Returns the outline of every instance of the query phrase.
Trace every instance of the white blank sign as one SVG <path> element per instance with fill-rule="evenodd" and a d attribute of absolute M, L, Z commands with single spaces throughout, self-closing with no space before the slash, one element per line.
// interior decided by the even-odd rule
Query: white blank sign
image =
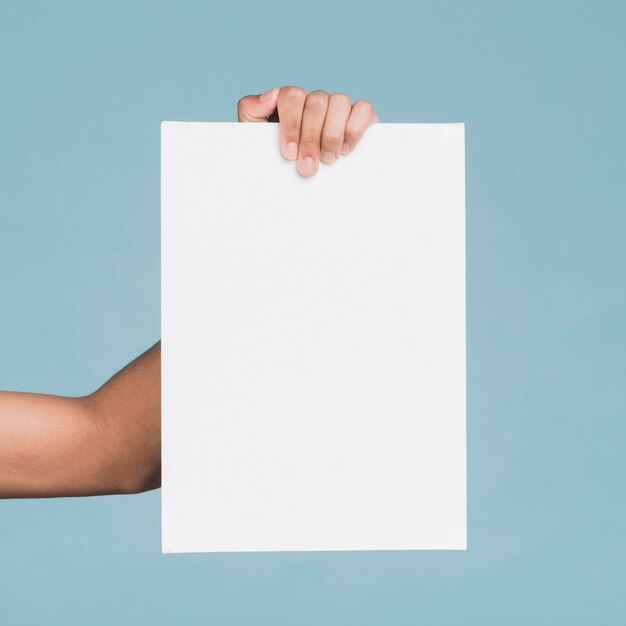
<path fill-rule="evenodd" d="M 162 542 L 166 552 L 466 549 L 464 125 L 460 124 L 378 124 L 370 128 L 355 151 L 306 180 L 279 153 L 277 124 L 162 123 Z"/>

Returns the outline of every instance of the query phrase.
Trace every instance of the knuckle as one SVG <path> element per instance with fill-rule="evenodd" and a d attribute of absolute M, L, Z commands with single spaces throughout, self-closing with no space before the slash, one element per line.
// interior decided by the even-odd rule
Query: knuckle
<path fill-rule="evenodd" d="M 300 100 L 306 98 L 306 92 L 302 88 L 295 86 L 286 86 L 281 88 L 280 95 L 284 98 L 292 100 Z"/>
<path fill-rule="evenodd" d="M 330 96 L 330 101 L 334 104 L 345 106 L 351 106 L 352 104 L 351 98 L 347 94 L 343 93 L 335 93 Z"/>
<path fill-rule="evenodd" d="M 361 99 L 356 102 L 354 106 L 364 111 L 370 115 L 374 115 L 375 113 L 374 107 L 373 107 L 372 103 L 368 100 Z"/>
<path fill-rule="evenodd" d="M 329 134 L 323 136 L 323 142 L 325 145 L 334 146 L 341 145 L 343 139 L 344 138 L 336 134 Z"/>
<path fill-rule="evenodd" d="M 281 121 L 280 126 L 280 130 L 286 133 L 294 134 L 294 133 L 299 135 L 301 126 L 300 125 L 300 119 L 296 117 L 290 116 L 285 116 Z"/>
<path fill-rule="evenodd" d="M 291 125 L 286 127 L 284 126 L 281 128 L 282 132 L 282 137 L 284 141 L 288 142 L 293 141 L 298 143 L 299 137 L 300 132 L 298 127 L 294 125 Z"/>
<path fill-rule="evenodd" d="M 300 145 L 305 151 L 310 150 L 314 151 L 319 149 L 320 145 L 320 138 L 312 136 L 310 137 L 300 137 Z"/>
<path fill-rule="evenodd" d="M 328 94 L 323 91 L 313 91 L 308 94 L 306 98 L 306 107 L 310 109 L 318 110 L 326 108 L 328 103 Z"/>
<path fill-rule="evenodd" d="M 349 124 L 345 129 L 344 138 L 349 142 L 355 139 L 359 135 L 360 131 L 359 127 L 353 124 Z"/>

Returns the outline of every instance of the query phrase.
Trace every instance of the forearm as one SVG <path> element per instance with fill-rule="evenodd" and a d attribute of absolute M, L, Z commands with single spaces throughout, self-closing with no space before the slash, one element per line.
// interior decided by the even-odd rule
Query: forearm
<path fill-rule="evenodd" d="M 0 497 L 42 497 L 60 495 L 82 495 L 90 491 L 104 473 L 98 466 L 98 456 L 93 452 L 102 446 L 103 434 L 96 417 L 92 413 L 84 399 L 22 393 L 2 392 L 0 396 Z"/>
<path fill-rule="evenodd" d="M 9 392 L 0 392 L 0 498 L 94 495 L 137 492 L 158 487 L 160 483 L 160 343 L 130 364 L 91 395 L 79 398 Z"/>

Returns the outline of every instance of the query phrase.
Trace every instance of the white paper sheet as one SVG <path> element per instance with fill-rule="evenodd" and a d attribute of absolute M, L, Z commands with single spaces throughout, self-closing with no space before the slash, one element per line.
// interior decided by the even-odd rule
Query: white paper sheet
<path fill-rule="evenodd" d="M 279 154 L 277 124 L 164 123 L 162 127 L 162 369 L 163 463 L 162 515 L 164 552 L 232 551 L 466 549 L 464 125 L 460 124 L 379 124 L 369 129 L 357 151 L 305 180 Z"/>

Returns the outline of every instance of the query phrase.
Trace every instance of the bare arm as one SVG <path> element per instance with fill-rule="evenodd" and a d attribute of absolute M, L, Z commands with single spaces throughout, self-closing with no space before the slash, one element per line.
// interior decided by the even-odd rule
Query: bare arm
<path fill-rule="evenodd" d="M 128 365 L 91 395 L 75 398 L 12 392 L 0 392 L 0 498 L 77 496 L 140 492 L 160 487 L 160 342 Z"/>
<path fill-rule="evenodd" d="M 74 496 L 140 492 L 160 487 L 160 341 L 89 396 L 73 398 L 23 393 L 0 392 L 0 498 Z M 280 121 L 280 144 L 283 157 L 296 162 L 298 172 L 304 176 L 314 176 L 318 171 L 320 162 L 330 165 L 354 150 L 368 127 L 380 121 L 371 104 L 364 100 L 353 101 L 345 94 L 332 94 L 319 90 L 308 93 L 299 87 L 285 86 L 261 94 L 245 96 L 238 102 L 238 119 L 243 122 Z"/>

